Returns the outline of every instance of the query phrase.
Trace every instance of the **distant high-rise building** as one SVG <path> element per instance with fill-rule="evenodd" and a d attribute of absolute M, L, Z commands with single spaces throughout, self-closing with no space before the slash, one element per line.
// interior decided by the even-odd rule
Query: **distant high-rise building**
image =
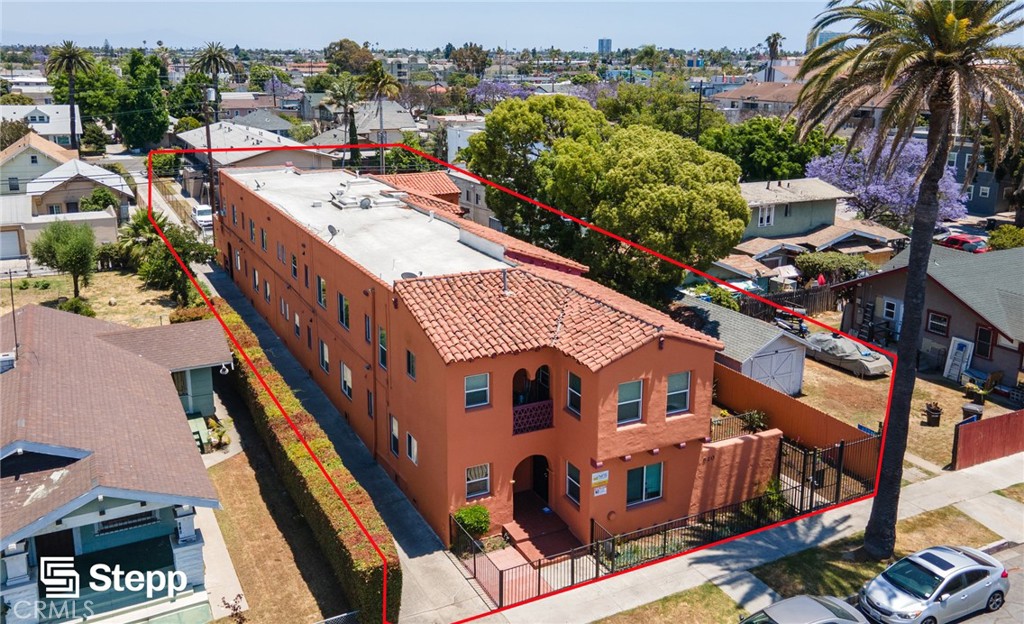
<path fill-rule="evenodd" d="M 821 45 L 844 34 L 840 32 L 834 32 L 824 31 L 818 33 L 814 39 L 812 49 Z"/>
<path fill-rule="evenodd" d="M 609 38 L 603 38 L 598 40 L 598 54 L 602 57 L 606 57 L 610 55 L 612 51 L 612 40 Z"/>

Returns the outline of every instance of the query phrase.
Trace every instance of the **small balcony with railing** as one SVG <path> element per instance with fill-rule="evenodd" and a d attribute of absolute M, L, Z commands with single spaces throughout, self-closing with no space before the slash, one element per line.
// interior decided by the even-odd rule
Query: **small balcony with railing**
<path fill-rule="evenodd" d="M 518 435 L 546 429 L 553 427 L 553 403 L 550 396 L 550 377 L 547 365 L 539 367 L 531 380 L 528 372 L 524 369 L 517 370 L 513 378 L 513 406 L 512 410 L 513 430 L 513 435 Z"/>

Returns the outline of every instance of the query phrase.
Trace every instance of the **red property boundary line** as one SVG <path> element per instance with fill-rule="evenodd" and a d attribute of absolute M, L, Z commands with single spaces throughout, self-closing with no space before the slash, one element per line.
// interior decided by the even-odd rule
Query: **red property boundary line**
<path fill-rule="evenodd" d="M 282 146 L 194 149 L 161 149 L 150 151 L 147 158 L 147 214 L 152 225 L 247 364 L 354 520 L 384 564 L 381 611 L 383 624 L 392 624 L 386 619 L 388 567 L 386 557 L 294 423 L 200 286 L 194 275 L 178 254 L 155 219 L 153 213 L 153 156 L 160 154 L 209 154 L 213 152 L 328 150 L 357 148 L 364 149 L 383 149 L 400 148 L 535 206 L 676 266 L 697 274 L 713 282 L 776 308 L 787 312 L 815 325 L 843 336 L 884 355 L 893 361 L 894 372 L 898 362 L 896 354 L 880 348 L 814 319 L 696 269 L 677 260 L 503 186 L 402 143 L 380 143 L 376 144 L 303 146 Z M 891 374 L 880 444 L 879 459 L 875 477 L 875 489 L 869 494 L 802 515 L 624 570 L 613 573 L 460 620 L 453 624 L 462 624 L 624 574 L 772 529 L 849 505 L 873 498 L 876 494 L 881 474 L 881 459 L 884 454 L 895 374 Z"/>

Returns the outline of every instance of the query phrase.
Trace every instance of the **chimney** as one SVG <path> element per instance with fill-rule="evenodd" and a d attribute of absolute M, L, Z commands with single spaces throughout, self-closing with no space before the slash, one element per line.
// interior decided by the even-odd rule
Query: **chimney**
<path fill-rule="evenodd" d="M 782 180 L 780 179 L 777 184 L 778 184 L 778 187 L 782 188 Z"/>
<path fill-rule="evenodd" d="M 507 295 L 511 294 L 511 293 L 508 287 L 508 280 L 507 269 L 502 269 L 502 284 L 503 294 Z"/>

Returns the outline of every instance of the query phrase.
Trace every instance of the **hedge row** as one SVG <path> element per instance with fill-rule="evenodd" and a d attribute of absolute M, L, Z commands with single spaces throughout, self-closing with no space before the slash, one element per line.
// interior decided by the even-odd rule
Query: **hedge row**
<path fill-rule="evenodd" d="M 367 624 L 380 622 L 384 566 L 381 558 L 362 532 L 251 369 L 232 344 L 236 362 L 233 378 L 250 411 L 257 429 L 267 445 L 275 467 L 334 570 L 343 591 L 351 607 L 358 610 L 360 621 Z M 220 315 L 263 378 L 386 557 L 388 573 L 387 620 L 393 622 L 398 620 L 401 591 L 401 568 L 393 537 L 380 516 L 369 495 L 345 467 L 330 440 L 311 414 L 304 411 L 300 402 L 266 356 L 257 337 L 234 310 L 221 297 L 212 300 Z M 169 316 L 172 323 L 193 321 L 213 317 L 206 308 L 193 308 L 175 311 Z"/>

